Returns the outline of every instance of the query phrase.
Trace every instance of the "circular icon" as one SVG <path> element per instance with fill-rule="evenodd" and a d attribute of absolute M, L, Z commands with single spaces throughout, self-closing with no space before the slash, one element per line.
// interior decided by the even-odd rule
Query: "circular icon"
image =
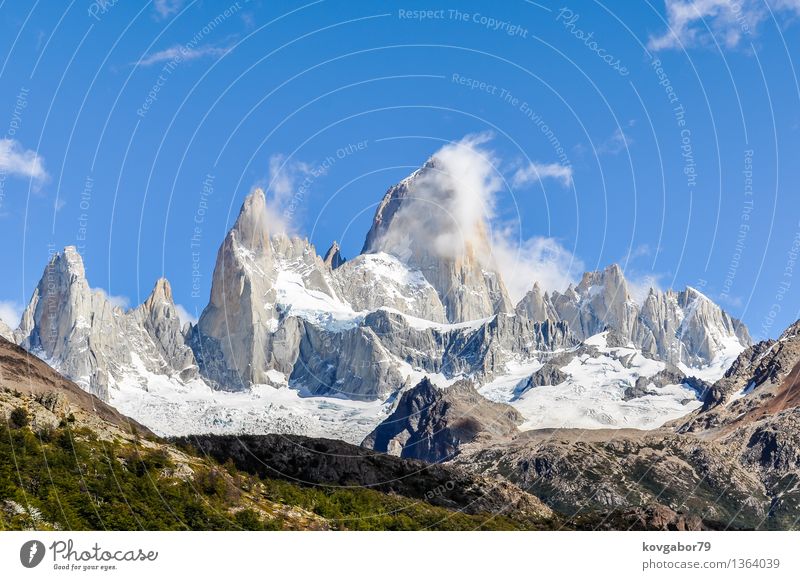
<path fill-rule="evenodd" d="M 45 547 L 43 543 L 37 540 L 30 540 L 23 544 L 20 550 L 20 560 L 23 566 L 27 568 L 33 568 L 40 564 L 45 555 Z"/>

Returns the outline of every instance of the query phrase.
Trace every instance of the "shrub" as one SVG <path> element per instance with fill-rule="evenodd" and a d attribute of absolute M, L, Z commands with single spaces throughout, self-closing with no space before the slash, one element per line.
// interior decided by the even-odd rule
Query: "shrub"
<path fill-rule="evenodd" d="M 25 427 L 29 425 L 30 421 L 29 413 L 25 408 L 21 407 L 15 407 L 12 411 L 9 417 L 9 423 L 12 428 L 16 429 L 20 429 Z"/>

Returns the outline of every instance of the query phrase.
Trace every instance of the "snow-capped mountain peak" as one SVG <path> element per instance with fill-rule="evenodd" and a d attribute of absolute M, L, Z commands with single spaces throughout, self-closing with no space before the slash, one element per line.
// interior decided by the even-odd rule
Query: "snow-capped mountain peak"
<path fill-rule="evenodd" d="M 549 425 L 542 406 L 551 405 L 577 426 L 654 426 L 696 405 L 696 387 L 681 383 L 691 374 L 712 380 L 750 341 L 745 328 L 697 290 L 651 290 L 641 305 L 632 299 L 629 285 L 619 265 L 588 273 L 563 292 L 546 292 L 534 279 L 527 294 L 513 310 L 501 276 L 493 264 L 480 195 L 495 186 L 483 160 L 470 153 L 446 151 L 388 190 L 377 211 L 362 254 L 345 262 L 335 241 L 323 260 L 308 240 L 287 234 L 271 214 L 263 191 L 256 189 L 248 195 L 218 251 L 208 304 L 196 324 L 182 330 L 169 282 L 160 278 L 143 304 L 125 313 L 87 283 L 83 261 L 74 247 L 52 257 L 14 336 L 18 342 L 88 389 L 162 432 L 188 433 L 188 424 L 200 424 L 205 431 L 290 431 L 316 435 L 336 434 L 357 442 L 396 405 L 397 395 L 427 376 L 442 388 L 469 377 L 486 397 L 510 403 L 524 414 L 526 426 Z M 603 409 L 603 415 L 588 419 L 564 411 L 567 402 L 574 409 Z"/>
<path fill-rule="evenodd" d="M 462 167 L 439 157 L 430 160 L 418 170 L 388 190 L 378 207 L 364 245 L 363 253 L 385 253 L 395 256 L 413 270 L 419 270 L 436 291 L 450 322 L 465 322 L 513 310 L 501 276 L 492 261 L 492 253 L 485 220 L 486 208 L 482 207 L 481 191 L 490 177 L 478 170 L 464 175 L 455 172 Z M 475 167 L 484 165 L 476 159 Z"/>

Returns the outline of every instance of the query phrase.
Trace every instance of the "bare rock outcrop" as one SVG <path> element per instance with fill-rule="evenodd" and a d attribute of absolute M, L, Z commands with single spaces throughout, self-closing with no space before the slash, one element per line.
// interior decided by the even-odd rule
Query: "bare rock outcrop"
<path fill-rule="evenodd" d="M 508 405 L 490 402 L 481 396 L 470 381 L 460 381 L 440 390 L 426 378 L 413 388 L 403 393 L 396 408 L 363 442 L 362 446 L 401 457 L 420 459 L 430 462 L 440 462 L 452 458 L 463 444 L 492 438 L 509 439 L 517 434 L 517 426 L 524 419 L 517 411 Z"/>

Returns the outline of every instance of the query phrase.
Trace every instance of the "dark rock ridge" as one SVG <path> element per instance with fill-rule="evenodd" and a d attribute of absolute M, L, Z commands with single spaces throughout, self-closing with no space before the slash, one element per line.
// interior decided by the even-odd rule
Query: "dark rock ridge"
<path fill-rule="evenodd" d="M 434 505 L 460 510 L 469 513 L 515 513 L 543 517 L 552 515 L 551 511 L 535 497 L 520 490 L 502 479 L 473 474 L 456 466 L 446 465 L 431 465 L 421 461 L 397 458 L 335 440 L 273 435 L 255 436 L 224 436 L 202 435 L 173 440 L 179 445 L 189 445 L 221 463 L 231 460 L 238 469 L 266 477 L 283 479 L 304 485 L 313 485 L 339 487 L 363 487 L 425 501 Z"/>
<path fill-rule="evenodd" d="M 561 370 L 560 368 L 551 362 L 546 362 L 541 368 L 536 371 L 516 389 L 516 394 L 520 395 L 530 389 L 540 386 L 548 386 L 557 385 L 567 380 L 569 375 Z"/>
<path fill-rule="evenodd" d="M 524 418 L 509 405 L 491 402 L 480 395 L 470 381 L 459 381 L 444 389 L 437 388 L 426 378 L 413 388 L 403 393 L 396 408 L 363 442 L 361 446 L 401 457 L 419 459 L 434 463 L 448 460 L 454 456 L 462 444 L 496 438 L 507 439 L 518 434 L 517 426 Z"/>

